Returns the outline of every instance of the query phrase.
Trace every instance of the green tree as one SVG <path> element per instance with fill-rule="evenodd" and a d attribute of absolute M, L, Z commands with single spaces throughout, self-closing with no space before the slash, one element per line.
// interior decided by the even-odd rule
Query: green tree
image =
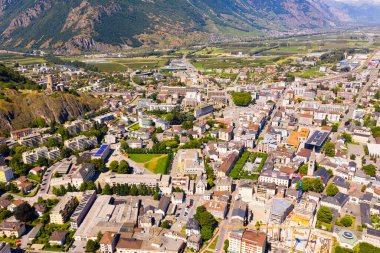
<path fill-rule="evenodd" d="M 100 172 L 104 172 L 105 168 L 106 168 L 104 160 L 100 159 L 93 159 L 89 162 L 94 165 L 95 169 L 99 171 Z"/>
<path fill-rule="evenodd" d="M 362 167 L 363 171 L 368 175 L 372 177 L 376 176 L 376 167 L 372 164 L 368 164 L 370 165 L 366 165 Z"/>
<path fill-rule="evenodd" d="M 229 252 L 228 251 L 229 245 L 229 240 L 228 239 L 224 241 L 224 247 L 223 248 L 225 253 Z"/>
<path fill-rule="evenodd" d="M 130 173 L 130 167 L 127 161 L 123 160 L 119 163 L 119 164 L 117 172 L 119 174 L 126 174 Z"/>
<path fill-rule="evenodd" d="M 107 183 L 104 187 L 102 191 L 102 194 L 105 195 L 111 195 L 112 193 L 112 191 L 110 185 Z"/>
<path fill-rule="evenodd" d="M 26 202 L 25 202 L 21 204 L 15 209 L 14 215 L 16 219 L 22 222 L 27 222 L 32 221 L 35 217 L 35 211 L 34 207 L 30 206 L 30 204 Z"/>
<path fill-rule="evenodd" d="M 325 144 L 324 151 L 326 155 L 326 156 L 333 157 L 335 156 L 335 144 L 331 142 L 329 142 Z"/>
<path fill-rule="evenodd" d="M 339 221 L 340 224 L 345 227 L 349 227 L 351 226 L 353 222 L 351 217 L 349 216 L 346 216 L 342 217 Z"/>
<path fill-rule="evenodd" d="M 307 175 L 308 169 L 308 163 L 305 164 L 302 164 L 304 165 L 300 166 L 299 171 L 299 173 L 303 175 Z"/>
<path fill-rule="evenodd" d="M 170 227 L 170 225 L 168 221 L 166 220 L 164 220 L 160 225 L 161 228 L 169 229 Z"/>
<path fill-rule="evenodd" d="M 211 239 L 212 238 L 214 229 L 210 226 L 202 226 L 201 229 L 201 234 L 202 240 L 207 241 Z"/>
<path fill-rule="evenodd" d="M 339 191 L 338 187 L 332 183 L 329 183 L 327 187 L 326 188 L 326 194 L 329 196 L 335 196 Z"/>
<path fill-rule="evenodd" d="M 352 135 L 345 132 L 342 134 L 342 138 L 345 139 L 346 142 L 348 143 L 352 143 Z"/>
<path fill-rule="evenodd" d="M 86 246 L 86 252 L 89 252 L 94 253 L 98 250 L 99 246 L 99 244 L 93 240 L 91 240 L 91 239 L 87 241 Z"/>
<path fill-rule="evenodd" d="M 317 213 L 317 220 L 323 222 L 327 223 L 331 223 L 332 219 L 333 219 L 333 215 L 331 211 L 328 207 L 324 206 L 321 206 Z"/>
<path fill-rule="evenodd" d="M 112 161 L 109 166 L 109 169 L 113 172 L 117 172 L 119 166 L 119 162 L 115 160 L 116 161 Z"/>
<path fill-rule="evenodd" d="M 238 106 L 247 106 L 251 103 L 252 99 L 251 93 L 249 92 L 234 92 L 232 95 L 233 102 Z"/>

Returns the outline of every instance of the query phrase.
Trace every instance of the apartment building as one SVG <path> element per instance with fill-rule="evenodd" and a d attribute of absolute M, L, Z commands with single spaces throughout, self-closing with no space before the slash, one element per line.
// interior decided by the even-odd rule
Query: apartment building
<path fill-rule="evenodd" d="M 49 149 L 46 147 L 41 147 L 23 153 L 22 156 L 23 162 L 26 164 L 31 164 L 37 162 L 39 158 L 43 157 L 48 159 L 50 160 L 54 160 L 61 157 L 61 153 L 59 149 L 60 148 L 55 148 Z"/>
<path fill-rule="evenodd" d="M 229 248 L 228 252 L 233 253 L 263 253 L 266 251 L 267 237 L 265 233 L 256 231 L 246 230 L 244 231 L 237 231 L 231 232 L 230 236 L 229 237 Z"/>
<path fill-rule="evenodd" d="M 3 221 L 5 222 L 0 223 L 0 237 L 14 237 L 18 238 L 24 234 L 26 230 L 25 224 L 21 222 L 9 222 Z"/>
<path fill-rule="evenodd" d="M 86 136 L 82 135 L 81 135 L 68 140 L 67 139 L 64 143 L 64 146 L 71 150 L 83 150 L 87 148 L 92 146 L 96 146 L 98 143 L 97 138 L 95 137 L 91 137 L 87 138 Z"/>
<path fill-rule="evenodd" d="M 75 210 L 78 205 L 78 200 L 75 196 L 66 194 L 54 208 L 51 213 L 50 216 L 50 221 L 51 223 L 60 224 L 64 224 L 70 217 Z"/>
<path fill-rule="evenodd" d="M 8 182 L 13 179 L 14 175 L 13 174 L 13 169 L 5 165 L 6 166 L 0 166 L 0 182 Z"/>
<path fill-rule="evenodd" d="M 96 199 L 96 191 L 94 190 L 88 190 L 90 191 L 85 191 L 81 200 L 70 219 L 72 229 L 76 229 L 80 226 L 88 212 L 92 206 Z"/>

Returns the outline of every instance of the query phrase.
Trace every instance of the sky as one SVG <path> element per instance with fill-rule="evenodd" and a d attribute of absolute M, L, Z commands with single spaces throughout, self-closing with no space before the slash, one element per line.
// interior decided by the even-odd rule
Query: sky
<path fill-rule="evenodd" d="M 331 0 L 329 1 L 334 1 L 346 3 L 353 4 L 373 4 L 380 5 L 380 0 Z"/>

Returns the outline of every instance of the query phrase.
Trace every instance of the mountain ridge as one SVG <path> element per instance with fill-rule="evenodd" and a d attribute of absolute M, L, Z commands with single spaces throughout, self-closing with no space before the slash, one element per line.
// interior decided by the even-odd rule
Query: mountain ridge
<path fill-rule="evenodd" d="M 83 51 L 114 51 L 124 47 L 152 46 L 157 47 L 177 46 L 182 44 L 202 41 L 211 34 L 215 34 L 223 36 L 258 36 L 276 31 L 284 31 L 296 29 L 308 29 L 334 27 L 340 24 L 340 17 L 326 3 L 315 0 L 102 0 L 73 0 L 69 1 L 49 0 L 0 0 L 0 43 L 5 48 L 42 49 L 52 49 L 59 53 L 63 52 L 76 53 Z"/>

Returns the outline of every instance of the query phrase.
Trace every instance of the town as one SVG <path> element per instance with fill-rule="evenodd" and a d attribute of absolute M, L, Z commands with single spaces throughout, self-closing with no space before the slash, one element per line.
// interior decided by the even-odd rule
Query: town
<path fill-rule="evenodd" d="M 21 252 L 83 252 L 121 253 L 132 252 L 231 252 L 380 252 L 380 50 L 376 48 L 354 47 L 342 49 L 324 48 L 312 51 L 286 45 L 270 45 L 256 52 L 237 51 L 198 47 L 178 51 L 176 56 L 148 57 L 134 65 L 121 55 L 82 56 L 74 61 L 34 51 L 27 61 L 13 55 L 11 64 L 1 66 L 15 76 L 28 79 L 23 88 L 14 89 L 10 86 L 1 91 L 0 106 L 16 101 L 16 96 L 23 96 L 23 102 L 40 116 L 27 123 L 20 119 L 15 123 L 25 127 L 15 128 L 10 124 L 3 124 L 0 141 L 0 253 Z M 48 102 L 42 102 L 45 97 L 64 100 L 62 110 L 54 116 L 58 121 L 46 118 L 47 110 L 53 110 Z M 75 97 L 78 101 L 91 99 L 91 105 L 80 106 L 63 96 Z M 292 56 L 287 55 L 274 59 L 260 54 L 271 52 L 276 55 L 295 50 Z M 104 66 L 110 67 L 119 63 L 125 67 L 105 71 L 95 69 Z M 43 106 L 36 106 L 30 97 L 39 95 Z M 79 117 L 70 116 L 77 110 Z"/>

